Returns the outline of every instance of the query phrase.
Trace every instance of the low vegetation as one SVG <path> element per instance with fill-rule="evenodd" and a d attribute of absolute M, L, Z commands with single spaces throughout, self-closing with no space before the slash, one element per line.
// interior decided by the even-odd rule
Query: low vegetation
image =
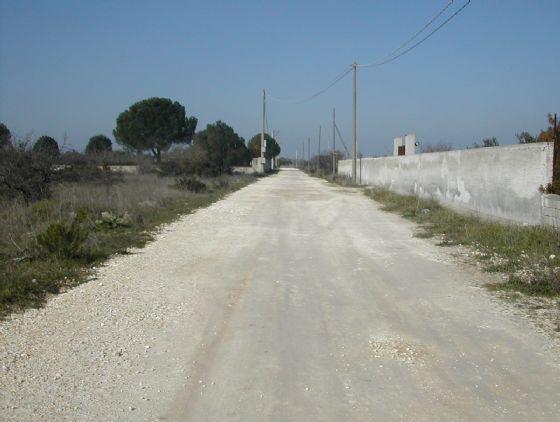
<path fill-rule="evenodd" d="M 153 238 L 154 231 L 159 225 L 172 221 L 177 217 L 218 200 L 226 194 L 250 183 L 254 178 L 244 175 L 223 175 L 219 177 L 182 179 L 150 173 L 121 176 L 117 182 L 109 184 L 97 181 L 89 182 L 64 182 L 53 185 L 50 197 L 27 204 L 23 201 L 2 201 L 0 211 L 0 316 L 19 308 L 40 305 L 49 293 L 55 293 L 87 280 L 89 269 L 114 254 L 124 254 L 132 247 L 140 247 Z"/>
<path fill-rule="evenodd" d="M 480 260 L 488 271 L 505 273 L 508 277 L 507 283 L 489 286 L 495 289 L 513 290 L 532 295 L 555 296 L 560 294 L 560 233 L 549 228 L 534 226 L 511 225 L 488 221 L 472 216 L 465 216 L 440 205 L 434 200 L 421 199 L 415 196 L 398 195 L 385 189 L 367 188 L 365 193 L 383 205 L 384 210 L 398 213 L 422 226 L 421 237 L 440 237 L 440 246 L 463 245 L 473 249 L 473 255 Z"/>
<path fill-rule="evenodd" d="M 195 134 L 198 118 L 186 115 L 185 106 L 166 98 L 151 98 L 134 104 L 117 117 L 114 137 L 124 150 L 114 152 L 111 139 L 101 134 L 91 137 L 83 154 L 68 150 L 65 139 L 61 146 L 54 138 L 44 135 L 33 141 L 14 137 L 5 124 L 0 124 L 0 318 L 17 309 L 42 304 L 49 293 L 56 293 L 87 280 L 90 269 L 113 254 L 124 254 L 132 247 L 140 247 L 150 240 L 158 226 L 215 201 L 255 180 L 251 175 L 231 175 L 232 166 L 250 165 L 251 153 L 244 140 L 226 123 L 218 121 Z M 272 156 L 280 154 L 280 147 L 267 135 Z M 260 151 L 260 145 L 253 141 L 252 148 Z"/>

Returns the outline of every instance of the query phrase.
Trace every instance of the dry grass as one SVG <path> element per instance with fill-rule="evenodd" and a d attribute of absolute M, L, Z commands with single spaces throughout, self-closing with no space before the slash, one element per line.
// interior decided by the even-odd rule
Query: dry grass
<path fill-rule="evenodd" d="M 64 183 L 54 187 L 52 198 L 26 205 L 22 202 L 2 200 L 0 207 L 0 316 L 21 307 L 41 305 L 47 293 L 55 293 L 65 286 L 74 285 L 84 281 L 88 266 L 101 261 L 115 253 L 126 253 L 128 248 L 141 246 L 152 238 L 151 233 L 158 225 L 171 221 L 181 214 L 187 213 L 218 200 L 226 194 L 252 182 L 254 178 L 250 176 L 222 176 L 218 178 L 202 179 L 208 187 L 203 193 L 193 193 L 177 189 L 174 178 L 160 177 L 153 174 L 126 175 L 122 181 L 109 185 L 98 183 Z M 87 225 L 90 233 L 83 252 L 72 258 L 60 258 L 47 255 L 38 245 L 36 236 L 53 223 L 70 221 L 77 212 L 85 212 Z M 118 216 L 126 213 L 130 218 L 131 224 L 125 227 L 102 227 L 96 224 L 104 211 Z"/>
<path fill-rule="evenodd" d="M 466 245 L 474 250 L 473 255 L 477 257 L 488 271 L 505 273 L 510 277 L 507 283 L 490 286 L 495 289 L 513 290 L 535 295 L 552 296 L 560 295 L 560 233 L 547 227 L 512 225 L 488 221 L 472 216 L 465 216 L 440 205 L 436 201 L 421 199 L 415 196 L 398 195 L 385 189 L 366 189 L 366 193 L 384 206 L 384 210 L 398 213 L 420 224 L 423 229 L 421 237 L 439 236 L 443 239 L 440 246 L 457 245 Z"/>

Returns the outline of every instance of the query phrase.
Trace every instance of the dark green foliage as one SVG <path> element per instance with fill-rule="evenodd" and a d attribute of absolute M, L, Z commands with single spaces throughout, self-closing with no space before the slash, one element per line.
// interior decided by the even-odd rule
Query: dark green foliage
<path fill-rule="evenodd" d="M 216 123 L 207 125 L 206 129 L 198 133 L 194 142 L 194 147 L 197 151 L 192 152 L 198 154 L 203 160 L 204 167 L 201 172 L 211 175 L 217 175 L 229 172 L 232 166 L 238 166 L 249 165 L 250 161 L 249 151 L 248 151 L 243 138 L 238 135 L 230 126 L 223 122 L 217 121 Z"/>
<path fill-rule="evenodd" d="M 20 144 L 13 148 L 5 149 L 0 156 L 0 195 L 9 198 L 21 198 L 27 203 L 44 198 L 50 197 L 51 192 L 51 186 L 53 171 L 53 164 L 54 156 L 51 154 L 46 154 L 41 151 L 30 150 L 25 144 Z"/>
<path fill-rule="evenodd" d="M 38 138 L 33 147 L 33 151 L 36 153 L 40 153 L 52 157 L 56 157 L 60 155 L 60 150 L 58 144 L 54 138 L 45 135 Z"/>
<path fill-rule="evenodd" d="M 12 136 L 10 131 L 5 124 L 1 123 L 0 124 L 0 149 L 3 148 L 7 147 L 11 145 Z"/>
<path fill-rule="evenodd" d="M 289 166 L 293 165 L 293 161 L 289 158 L 283 157 L 281 157 L 277 159 L 278 166 Z"/>
<path fill-rule="evenodd" d="M 528 132 L 524 131 L 523 132 L 516 134 L 516 137 L 521 145 L 522 144 L 534 143 L 538 142 L 537 138 L 536 138 Z"/>
<path fill-rule="evenodd" d="M 490 138 L 486 138 L 482 140 L 482 144 L 474 143 L 473 142 L 472 148 L 473 148 L 494 147 L 499 146 L 499 142 L 496 137 L 492 137 Z"/>
<path fill-rule="evenodd" d="M 107 137 L 101 134 L 91 137 L 85 149 L 85 154 L 98 154 L 107 152 L 112 151 L 112 144 L 111 140 Z"/>
<path fill-rule="evenodd" d="M 44 252 L 58 258 L 71 258 L 79 256 L 80 249 L 88 237 L 89 233 L 88 227 L 84 223 L 86 214 L 82 212 L 78 212 L 69 224 L 62 221 L 50 224 L 45 231 L 37 235 L 37 242 Z"/>
<path fill-rule="evenodd" d="M 205 191 L 207 187 L 205 183 L 201 181 L 194 177 L 183 176 L 176 179 L 175 185 L 178 189 L 187 191 L 195 193 L 199 193 Z"/>
<path fill-rule="evenodd" d="M 136 103 L 118 116 L 114 133 L 115 138 L 119 144 L 137 151 L 151 151 L 158 163 L 161 159 L 161 151 L 167 151 L 173 143 L 187 143 L 192 140 L 196 127 L 197 119 L 193 117 L 187 118 L 185 114 L 185 107 L 178 103 L 166 98 L 150 98 Z"/>
<path fill-rule="evenodd" d="M 281 151 L 281 149 L 276 140 L 269 135 L 265 133 L 264 136 L 266 142 L 266 146 L 265 159 L 271 159 L 279 155 Z M 257 134 L 252 137 L 247 146 L 253 158 L 261 157 L 261 134 Z"/>
<path fill-rule="evenodd" d="M 208 161 L 206 151 L 199 147 L 193 145 L 187 149 L 166 154 L 157 167 L 157 174 L 161 176 L 170 176 L 195 175 L 202 176 L 211 175 L 211 167 Z"/>

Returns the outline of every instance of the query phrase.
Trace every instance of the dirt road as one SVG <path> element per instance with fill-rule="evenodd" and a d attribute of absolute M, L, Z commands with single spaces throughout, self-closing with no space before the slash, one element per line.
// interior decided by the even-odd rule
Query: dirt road
<path fill-rule="evenodd" d="M 97 279 L 52 299 L 44 309 L 32 310 L 0 324 L 0 419 L 14 420 L 330 421 L 443 420 L 558 420 L 560 413 L 560 367 L 551 342 L 521 318 L 504 312 L 500 304 L 474 282 L 472 273 L 454 263 L 445 250 L 413 236 L 414 226 L 396 216 L 380 211 L 375 203 L 358 192 L 333 186 L 293 170 L 285 170 L 236 192 L 224 200 L 172 224 L 151 244 L 134 254 L 113 259 L 99 271 Z"/>

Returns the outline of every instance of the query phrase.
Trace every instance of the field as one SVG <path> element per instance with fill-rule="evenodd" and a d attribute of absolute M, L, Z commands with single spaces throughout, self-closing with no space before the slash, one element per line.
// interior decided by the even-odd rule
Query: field
<path fill-rule="evenodd" d="M 163 177 L 150 173 L 148 174 L 124 175 L 102 182 L 65 182 L 55 184 L 50 198 L 27 204 L 22 201 L 3 200 L 0 204 L 0 317 L 27 306 L 41 306 L 48 294 L 57 293 L 87 280 L 91 268 L 114 254 L 124 254 L 132 247 L 140 247 L 152 239 L 152 235 L 159 225 L 172 221 L 179 216 L 205 206 L 254 181 L 254 177 L 225 175 L 213 178 L 202 179 Z"/>

